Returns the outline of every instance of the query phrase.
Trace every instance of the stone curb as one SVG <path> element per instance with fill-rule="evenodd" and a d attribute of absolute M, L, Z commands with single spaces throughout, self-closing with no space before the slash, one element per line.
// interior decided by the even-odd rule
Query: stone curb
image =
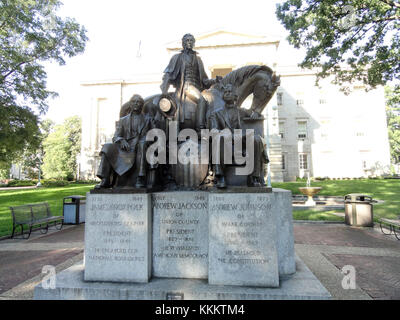
<path fill-rule="evenodd" d="M 2 240 L 11 239 L 11 235 L 8 235 L 0 237 L 0 242 Z"/>

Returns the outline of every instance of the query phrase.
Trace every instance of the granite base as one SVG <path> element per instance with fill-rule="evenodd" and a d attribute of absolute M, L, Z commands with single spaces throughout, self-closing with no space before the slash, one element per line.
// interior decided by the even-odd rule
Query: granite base
<path fill-rule="evenodd" d="M 280 286 L 276 288 L 260 288 L 237 286 L 209 285 L 206 280 L 192 279 L 169 279 L 153 278 L 147 284 L 130 283 L 92 282 L 83 280 L 84 268 L 83 263 L 77 264 L 57 274 L 55 289 L 44 289 L 41 284 L 37 285 L 34 290 L 34 300 L 163 300 L 172 299 L 195 300 L 324 300 L 331 299 L 331 295 L 307 267 L 300 258 L 296 257 L 296 274 L 280 277 Z"/>

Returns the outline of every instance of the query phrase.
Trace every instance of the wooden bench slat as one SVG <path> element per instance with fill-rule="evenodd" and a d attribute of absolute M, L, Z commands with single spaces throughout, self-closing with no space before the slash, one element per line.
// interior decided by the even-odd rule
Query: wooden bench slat
<path fill-rule="evenodd" d="M 41 219 L 35 220 L 35 223 L 46 222 L 50 222 L 59 220 L 63 220 L 63 216 L 57 216 L 53 217 L 49 217 Z"/>
<path fill-rule="evenodd" d="M 394 220 L 385 218 L 382 218 L 378 220 L 384 223 L 391 224 L 396 226 L 400 226 L 400 220 Z"/>

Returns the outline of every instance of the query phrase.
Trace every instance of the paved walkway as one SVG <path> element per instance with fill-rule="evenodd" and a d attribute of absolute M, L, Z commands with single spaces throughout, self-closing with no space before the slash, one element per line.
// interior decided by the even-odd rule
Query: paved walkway
<path fill-rule="evenodd" d="M 380 232 L 379 227 L 362 229 L 348 227 L 343 224 L 321 223 L 295 223 L 294 228 L 296 253 L 305 263 L 331 294 L 334 299 L 393 299 L 400 300 L 400 242 L 391 236 L 385 236 Z M 40 282 L 43 276 L 41 272 L 44 265 L 55 265 L 57 273 L 83 259 L 84 237 L 84 224 L 77 226 L 65 226 L 62 231 L 53 231 L 46 235 L 35 232 L 29 240 L 11 239 L 0 241 L 0 299 L 33 299 L 33 287 Z M 356 271 L 356 289 L 343 289 L 342 285 L 343 275 L 340 270 L 347 265 L 352 265 Z"/>
<path fill-rule="evenodd" d="M 29 189 L 34 189 L 38 187 L 34 186 L 24 186 L 22 187 L 0 187 L 0 191 L 15 190 L 17 190 L 22 189 L 20 190 Z"/>
<path fill-rule="evenodd" d="M 341 224 L 302 224 L 296 223 L 294 227 L 296 252 L 315 275 L 332 295 L 334 299 L 391 299 L 400 300 L 400 241 L 396 240 L 394 236 L 384 236 L 377 225 L 375 228 L 354 228 Z M 356 289 L 343 290 L 342 283 L 344 275 L 341 271 L 343 267 L 348 265 L 353 266 L 356 272 Z"/>

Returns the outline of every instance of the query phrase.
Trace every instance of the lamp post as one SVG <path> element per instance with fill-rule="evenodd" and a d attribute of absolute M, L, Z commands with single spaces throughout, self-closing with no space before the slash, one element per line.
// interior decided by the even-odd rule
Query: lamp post
<path fill-rule="evenodd" d="M 38 184 L 37 182 L 36 187 L 42 187 L 41 180 L 41 158 L 39 157 L 38 156 L 39 160 L 39 167 L 38 180 Z"/>

